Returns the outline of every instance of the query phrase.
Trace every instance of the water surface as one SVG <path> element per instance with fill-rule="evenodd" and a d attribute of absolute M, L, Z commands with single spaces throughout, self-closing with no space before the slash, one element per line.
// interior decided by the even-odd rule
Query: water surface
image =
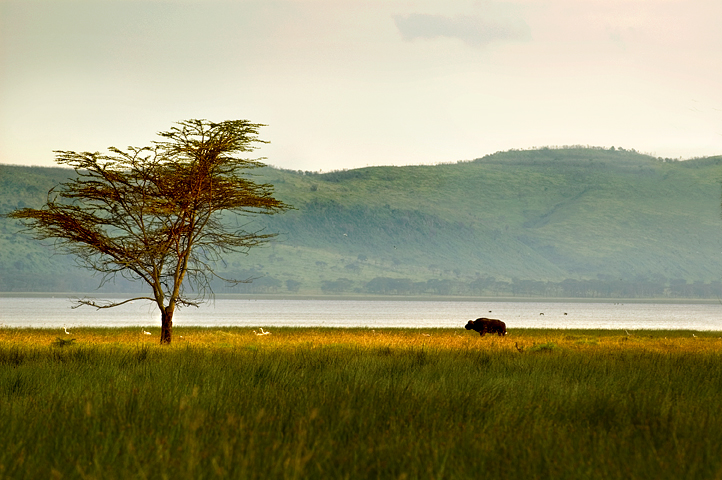
<path fill-rule="evenodd" d="M 174 326 L 235 327 L 279 326 L 318 327 L 366 327 L 370 328 L 407 327 L 431 328 L 435 327 L 462 328 L 467 320 L 482 317 L 502 319 L 509 328 L 608 329 L 667 329 L 722 330 L 722 304 L 628 303 L 590 303 L 423 300 L 425 301 L 392 300 L 240 299 L 227 299 L 223 298 L 197 308 L 190 307 L 179 310 L 174 317 Z M 138 301 L 111 309 L 97 310 L 90 307 L 71 308 L 72 300 L 65 297 L 0 297 L 0 325 L 11 327 L 52 328 L 86 326 L 95 327 L 160 326 L 160 313 L 150 302 Z"/>

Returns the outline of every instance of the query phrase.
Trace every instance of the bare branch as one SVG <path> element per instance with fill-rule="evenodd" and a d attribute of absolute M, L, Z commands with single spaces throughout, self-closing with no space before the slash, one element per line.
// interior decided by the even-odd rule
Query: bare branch
<path fill-rule="evenodd" d="M 116 307 L 124 304 L 130 302 L 137 300 L 147 300 L 155 302 L 155 299 L 151 297 L 136 297 L 125 300 L 121 302 L 112 302 L 101 304 L 91 300 L 81 299 L 76 300 L 76 305 L 71 306 L 72 309 L 78 308 L 82 306 L 89 306 L 93 307 L 97 309 L 103 309 Z"/>

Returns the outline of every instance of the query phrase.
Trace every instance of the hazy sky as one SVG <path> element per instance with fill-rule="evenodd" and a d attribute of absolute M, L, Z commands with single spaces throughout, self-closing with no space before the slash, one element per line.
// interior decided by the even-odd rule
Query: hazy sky
<path fill-rule="evenodd" d="M 214 120 L 243 119 L 266 124 L 261 137 L 272 142 L 258 151 L 272 165 L 290 169 L 327 170 L 377 165 L 436 163 L 472 159 L 504 149 L 575 144 L 632 148 L 659 156 L 678 158 L 722 154 L 722 0 L 519 0 L 514 2 L 461 0 L 425 1 L 340 0 L 259 1 L 145 0 L 0 0 L 0 163 L 52 165 L 55 149 L 103 151 L 109 146 L 147 145 L 176 121 L 193 118 Z"/>

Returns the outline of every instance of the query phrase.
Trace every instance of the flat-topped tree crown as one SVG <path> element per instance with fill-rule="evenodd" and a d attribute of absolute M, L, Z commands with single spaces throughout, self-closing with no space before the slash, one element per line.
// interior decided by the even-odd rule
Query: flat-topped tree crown
<path fill-rule="evenodd" d="M 49 192 L 46 204 L 39 209 L 25 208 L 13 211 L 7 216 L 21 220 L 34 237 L 41 240 L 53 239 L 62 250 L 77 257 L 81 265 L 104 274 L 101 284 L 117 275 L 144 282 L 151 288 L 152 296 L 132 298 L 119 302 L 101 304 L 91 300 L 80 300 L 77 304 L 109 309 L 135 299 L 149 299 L 160 307 L 162 319 L 161 343 L 171 343 L 173 314 L 177 306 L 195 305 L 212 293 L 210 282 L 215 277 L 214 266 L 225 253 L 247 251 L 266 242 L 276 235 L 258 230 L 247 230 L 248 221 L 230 222 L 221 216 L 230 213 L 241 217 L 282 212 L 292 207 L 273 197 L 272 185 L 256 183 L 249 175 L 250 170 L 264 166 L 260 159 L 242 158 L 242 154 L 255 150 L 256 144 L 267 143 L 257 138 L 260 125 L 240 120 L 215 123 L 204 120 L 187 120 L 158 135 L 163 138 L 147 147 L 128 147 L 126 152 L 112 146 L 107 154 L 56 150 L 56 162 L 74 168 L 77 177 L 55 187 Z M 236 284 L 248 280 L 222 279 Z M 193 299 L 186 292 L 194 292 Z"/>

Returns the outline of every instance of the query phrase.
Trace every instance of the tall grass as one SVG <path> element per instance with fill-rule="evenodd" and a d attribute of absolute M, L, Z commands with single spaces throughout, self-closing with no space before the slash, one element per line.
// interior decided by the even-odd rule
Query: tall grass
<path fill-rule="evenodd" d="M 641 332 L 513 330 L 508 338 L 480 337 L 451 330 L 283 329 L 260 338 L 247 329 L 176 329 L 176 344 L 165 348 L 155 345 L 156 340 L 131 329 L 90 329 L 74 331 L 73 335 L 47 330 L 0 330 L 0 478 L 662 478 L 714 478 L 722 473 L 722 419 L 718 413 L 722 389 L 722 341 L 715 332 Z"/>

